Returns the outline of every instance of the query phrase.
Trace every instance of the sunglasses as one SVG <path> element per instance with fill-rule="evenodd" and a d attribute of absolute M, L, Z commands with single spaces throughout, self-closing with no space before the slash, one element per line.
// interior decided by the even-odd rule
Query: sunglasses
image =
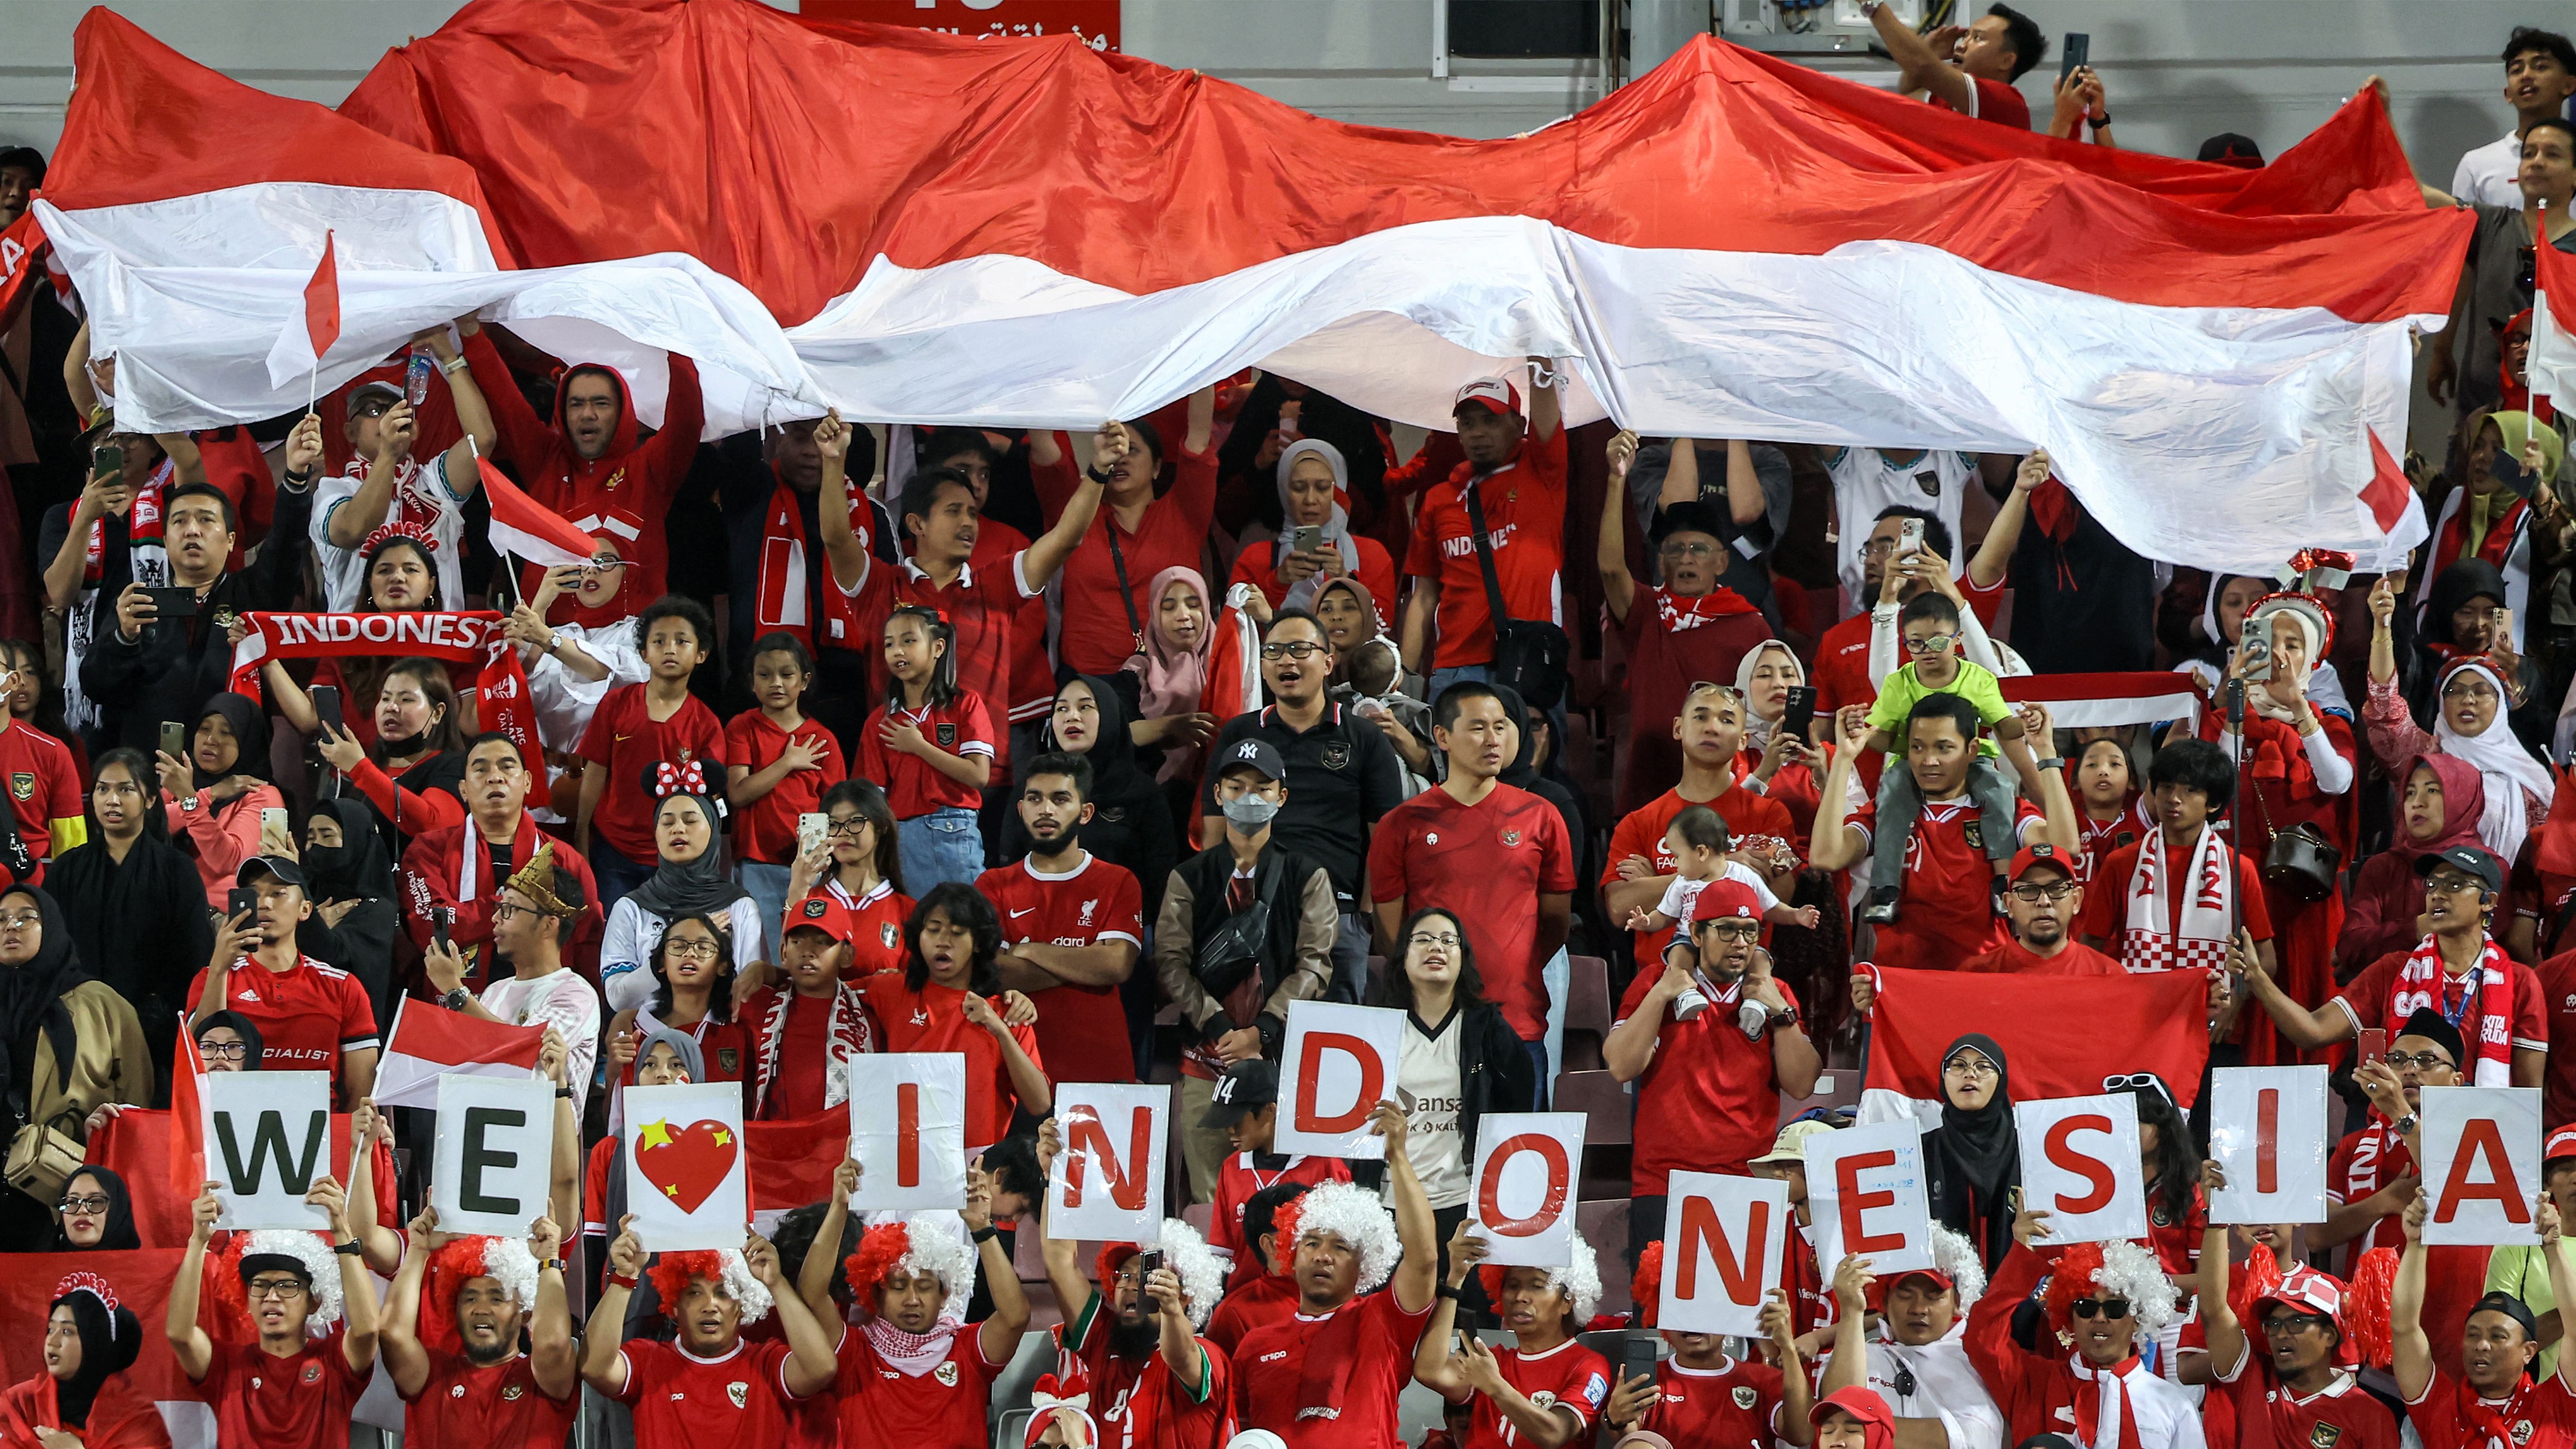
<path fill-rule="evenodd" d="M 2070 1305 L 2070 1310 L 2075 1318 L 2088 1320 L 2096 1318 L 2115 1320 L 2130 1316 L 2131 1302 L 2125 1298 L 2091 1299 L 2075 1299 Z"/>

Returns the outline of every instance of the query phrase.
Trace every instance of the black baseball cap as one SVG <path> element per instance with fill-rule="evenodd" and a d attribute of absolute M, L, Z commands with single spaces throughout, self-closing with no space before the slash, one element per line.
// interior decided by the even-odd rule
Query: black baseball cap
<path fill-rule="evenodd" d="M 2427 876 L 2439 865 L 2448 864 L 2470 875 L 2479 881 L 2488 893 L 2501 893 L 2504 883 L 2504 870 L 2496 855 L 2475 846 L 2458 845 L 2424 855 L 2416 861 L 2415 872 L 2420 877 Z"/>
<path fill-rule="evenodd" d="M 1201 1127 L 1223 1130 L 1262 1107 L 1274 1104 L 1278 1099 L 1279 1078 L 1277 1065 L 1263 1058 L 1233 1063 L 1213 1087 L 1209 1108 L 1201 1120 Z"/>
<path fill-rule="evenodd" d="M 2258 144 L 2250 138 L 2239 133 L 2220 133 L 2205 140 L 2201 145 L 2196 160 L 2247 169 L 2263 167 L 2265 160 Z"/>
<path fill-rule="evenodd" d="M 1221 780 L 1229 773 L 1248 766 L 1270 781 L 1284 782 L 1287 766 L 1278 749 L 1264 739 L 1244 738 L 1226 746 L 1222 757 L 1217 764 L 1217 778 Z"/>
<path fill-rule="evenodd" d="M 271 876 L 283 884 L 301 887 L 307 883 L 298 863 L 287 857 L 275 855 L 256 855 L 243 860 L 236 871 L 236 886 L 249 886 L 261 875 Z"/>

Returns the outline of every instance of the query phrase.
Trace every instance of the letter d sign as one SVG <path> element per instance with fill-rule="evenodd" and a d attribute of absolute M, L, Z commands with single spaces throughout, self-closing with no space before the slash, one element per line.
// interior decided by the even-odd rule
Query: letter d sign
<path fill-rule="evenodd" d="M 1369 1114 L 1393 1092 L 1403 1023 L 1401 1011 L 1300 1000 L 1291 1004 L 1284 1046 L 1280 1109 L 1273 1150 L 1294 1154 L 1309 1153 L 1358 1159 L 1384 1159 L 1384 1143 L 1368 1126 Z"/>

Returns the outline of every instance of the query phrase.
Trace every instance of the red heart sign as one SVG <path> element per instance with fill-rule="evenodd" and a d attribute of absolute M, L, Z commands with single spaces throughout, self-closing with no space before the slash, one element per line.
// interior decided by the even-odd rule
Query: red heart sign
<path fill-rule="evenodd" d="M 644 1177 L 683 1213 L 694 1213 L 730 1173 L 740 1150 L 735 1131 L 722 1122 L 701 1120 L 679 1128 L 664 1120 L 639 1123 L 634 1160 Z"/>

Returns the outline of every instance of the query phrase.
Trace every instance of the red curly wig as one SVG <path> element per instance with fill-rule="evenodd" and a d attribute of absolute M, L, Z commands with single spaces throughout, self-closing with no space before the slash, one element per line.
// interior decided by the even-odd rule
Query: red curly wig
<path fill-rule="evenodd" d="M 2087 1241 L 2069 1248 L 2055 1262 L 2045 1300 L 2045 1306 L 2051 1328 L 2058 1333 L 2070 1333 L 2072 1329 L 2071 1303 L 2091 1289 L 2104 1264 L 2102 1244 Z"/>
<path fill-rule="evenodd" d="M 861 1313 L 873 1316 L 876 1310 L 877 1292 L 886 1274 L 899 1265 L 911 1248 L 908 1222 L 897 1220 L 866 1229 L 856 1251 L 845 1259 L 844 1276 L 853 1296 L 853 1307 Z"/>
<path fill-rule="evenodd" d="M 487 1239 L 472 1235 L 452 1238 L 431 1255 L 422 1291 L 424 1302 L 419 1315 L 419 1337 L 445 1352 L 458 1351 L 462 1341 L 456 1321 L 456 1306 L 464 1284 L 474 1277 L 486 1275 Z"/>
<path fill-rule="evenodd" d="M 1656 1326 L 1658 1313 L 1660 1284 L 1665 1252 L 1665 1244 L 1659 1240 L 1649 1244 L 1641 1254 L 1632 1281 L 1632 1296 L 1635 1306 L 1635 1323 L 1643 1328 Z"/>
<path fill-rule="evenodd" d="M 660 1253 L 649 1270 L 649 1278 L 655 1290 L 664 1316 L 675 1320 L 680 1303 L 692 1281 L 701 1277 L 720 1286 L 727 1280 L 722 1254 L 715 1249 Z M 448 1316 L 452 1318 L 453 1295 L 449 1299 Z"/>

